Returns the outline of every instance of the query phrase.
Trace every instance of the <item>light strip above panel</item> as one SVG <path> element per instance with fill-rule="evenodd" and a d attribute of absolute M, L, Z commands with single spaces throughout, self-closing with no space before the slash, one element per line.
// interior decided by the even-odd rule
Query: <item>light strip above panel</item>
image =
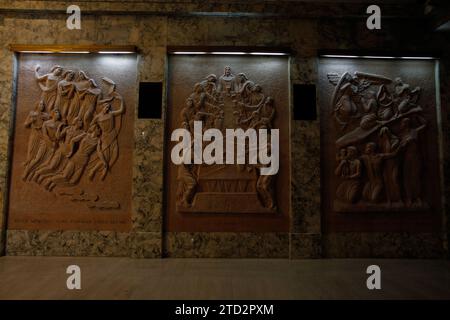
<path fill-rule="evenodd" d="M 24 53 L 47 54 L 61 53 L 68 54 L 87 54 L 91 53 L 110 54 L 134 54 L 138 51 L 136 46 L 115 46 L 93 45 L 30 45 L 12 44 L 10 46 L 10 50 L 15 52 Z"/>
<path fill-rule="evenodd" d="M 173 51 L 175 52 L 170 52 L 171 54 L 182 55 L 194 55 L 198 54 L 207 55 L 263 55 L 282 56 L 289 55 L 288 53 L 280 52 L 242 52 L 222 51 L 215 51 L 209 52 L 201 51 L 195 52 L 197 51 Z"/>
<path fill-rule="evenodd" d="M 99 51 L 96 53 L 103 54 L 132 54 L 136 52 L 128 51 Z"/>
<path fill-rule="evenodd" d="M 436 57 L 426 56 L 386 56 L 366 55 L 343 55 L 323 54 L 325 55 L 320 55 L 320 57 L 327 58 L 337 58 L 358 59 L 396 59 L 415 60 L 432 60 L 436 59 Z"/>
<path fill-rule="evenodd" d="M 251 52 L 248 54 L 253 55 L 270 55 L 281 56 L 288 55 L 288 53 L 278 52 Z"/>

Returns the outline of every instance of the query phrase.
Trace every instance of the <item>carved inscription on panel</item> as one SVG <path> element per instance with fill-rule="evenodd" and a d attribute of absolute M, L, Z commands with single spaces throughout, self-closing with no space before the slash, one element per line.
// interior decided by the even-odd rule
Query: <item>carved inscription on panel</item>
<path fill-rule="evenodd" d="M 82 176 L 88 176 L 91 181 L 102 180 L 112 171 L 119 156 L 119 151 L 117 139 L 120 134 L 122 115 L 125 111 L 125 105 L 122 97 L 116 90 L 116 85 L 114 81 L 106 77 L 101 78 L 103 89 L 82 70 L 72 70 L 68 67 L 54 66 L 46 73 L 40 73 L 40 67 L 36 65 L 35 74 L 36 80 L 42 92 L 40 98 L 36 102 L 34 110 L 30 111 L 23 126 L 29 130 L 28 147 L 26 160 L 23 164 L 22 178 L 24 182 L 33 183 L 50 192 L 55 192 L 58 196 L 67 197 L 70 201 L 86 203 L 86 207 L 112 210 L 120 208 L 120 204 L 113 199 L 109 199 L 107 194 L 87 193 L 78 185 Z"/>
<path fill-rule="evenodd" d="M 261 164 L 183 164 L 178 166 L 176 207 L 178 212 L 255 213 L 273 213 L 277 211 L 274 187 L 276 175 L 260 175 Z M 247 77 L 245 73 L 239 72 L 235 73 L 231 66 L 225 66 L 222 75 L 210 74 L 193 85 L 192 91 L 185 101 L 185 105 L 179 115 L 180 122 L 177 127 L 186 129 L 194 136 L 194 121 L 201 121 L 203 132 L 213 128 L 219 130 L 226 139 L 233 139 L 227 136 L 226 129 L 273 129 L 273 121 L 276 116 L 275 103 L 274 99 L 266 94 L 261 86 Z M 202 149 L 208 148 L 207 143 L 204 143 Z M 249 155 L 249 150 L 246 150 L 246 159 Z M 272 139 L 268 138 L 268 148 Z"/>
<path fill-rule="evenodd" d="M 337 179 L 333 205 L 336 212 L 419 210 L 429 209 L 429 205 L 424 197 L 422 182 L 424 175 L 422 162 L 424 149 L 419 138 L 427 129 L 427 123 L 421 103 L 421 87 L 406 83 L 399 77 L 392 79 L 382 75 L 358 72 L 351 73 L 347 72 L 342 74 L 328 73 L 328 80 L 335 87 L 331 103 L 331 111 L 337 134 L 335 142 L 336 158 L 329 161 L 334 161 L 334 173 Z"/>

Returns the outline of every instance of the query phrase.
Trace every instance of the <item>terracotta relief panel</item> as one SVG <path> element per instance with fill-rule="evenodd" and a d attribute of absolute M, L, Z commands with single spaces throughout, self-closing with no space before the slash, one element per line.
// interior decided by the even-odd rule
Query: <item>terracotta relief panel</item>
<path fill-rule="evenodd" d="M 324 199 L 323 207 L 327 231 L 374 231 L 439 230 L 440 201 L 439 156 L 436 111 L 434 61 L 398 60 L 393 61 L 350 59 L 322 59 L 320 66 L 320 96 L 322 140 L 323 191 Z"/>
<path fill-rule="evenodd" d="M 129 230 L 131 223 L 131 198 L 132 176 L 133 127 L 135 102 L 136 56 L 92 55 L 52 55 L 20 54 L 18 60 L 17 105 L 15 122 L 8 224 L 8 229 L 87 230 Z"/>
<path fill-rule="evenodd" d="M 289 103 L 287 58 L 215 56 L 170 56 L 169 68 L 166 161 L 166 193 L 167 209 L 166 226 L 169 231 L 287 231 L 289 218 Z M 271 129 L 279 129 L 279 171 L 272 175 L 265 175 L 260 172 L 267 166 L 259 163 L 250 163 L 249 159 L 258 152 L 247 145 L 245 151 L 246 162 L 229 164 L 226 160 L 227 156 L 226 143 L 234 139 L 229 129 L 235 131 L 253 129 L 258 133 L 262 129 L 269 133 L 266 141 L 258 140 L 258 149 L 266 149 L 270 154 L 271 144 Z M 190 164 L 174 164 L 171 159 L 171 151 L 176 143 L 170 141 L 172 131 L 185 128 L 194 142 L 195 137 L 213 129 L 224 139 L 220 141 L 224 150 L 211 152 L 215 156 L 215 152 L 223 153 L 223 163 L 195 163 L 194 156 L 210 152 L 211 143 L 203 141 L 197 152 L 193 145 L 192 160 Z"/>

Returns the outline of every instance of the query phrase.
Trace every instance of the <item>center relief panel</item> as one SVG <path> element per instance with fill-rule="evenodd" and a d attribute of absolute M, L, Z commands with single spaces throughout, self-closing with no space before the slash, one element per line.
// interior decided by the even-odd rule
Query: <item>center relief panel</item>
<path fill-rule="evenodd" d="M 290 119 L 288 79 L 288 59 L 284 57 L 265 57 L 173 55 L 169 57 L 168 103 L 166 142 L 166 216 L 165 226 L 167 231 L 193 231 L 280 232 L 289 230 L 289 211 L 290 205 L 289 168 L 289 123 Z M 270 143 L 270 129 L 279 129 L 279 171 L 273 175 L 261 175 L 261 164 L 249 164 L 248 158 L 249 150 L 246 149 L 246 164 L 225 164 L 227 135 L 226 130 L 268 129 Z M 201 134 L 210 129 L 217 129 L 223 134 L 224 164 L 174 164 L 171 159 L 171 150 L 178 142 L 170 142 L 171 134 L 175 129 L 184 128 L 194 137 L 195 123 L 202 125 Z M 208 147 L 209 142 L 203 142 L 202 150 Z"/>
<path fill-rule="evenodd" d="M 18 61 L 17 96 L 9 205 L 8 229 L 54 230 L 107 230 L 128 231 L 131 226 L 132 154 L 133 129 L 136 80 L 136 55 L 46 54 L 19 54 Z"/>

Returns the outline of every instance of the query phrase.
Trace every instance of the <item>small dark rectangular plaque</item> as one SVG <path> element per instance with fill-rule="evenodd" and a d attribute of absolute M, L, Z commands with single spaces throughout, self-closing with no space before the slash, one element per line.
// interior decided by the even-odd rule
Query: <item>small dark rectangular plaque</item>
<path fill-rule="evenodd" d="M 294 120 L 317 120 L 316 101 L 316 86 L 313 84 L 294 84 L 293 87 L 294 111 Z"/>
<path fill-rule="evenodd" d="M 139 96 L 138 119 L 161 119 L 162 113 L 162 82 L 140 82 L 139 87 Z"/>

